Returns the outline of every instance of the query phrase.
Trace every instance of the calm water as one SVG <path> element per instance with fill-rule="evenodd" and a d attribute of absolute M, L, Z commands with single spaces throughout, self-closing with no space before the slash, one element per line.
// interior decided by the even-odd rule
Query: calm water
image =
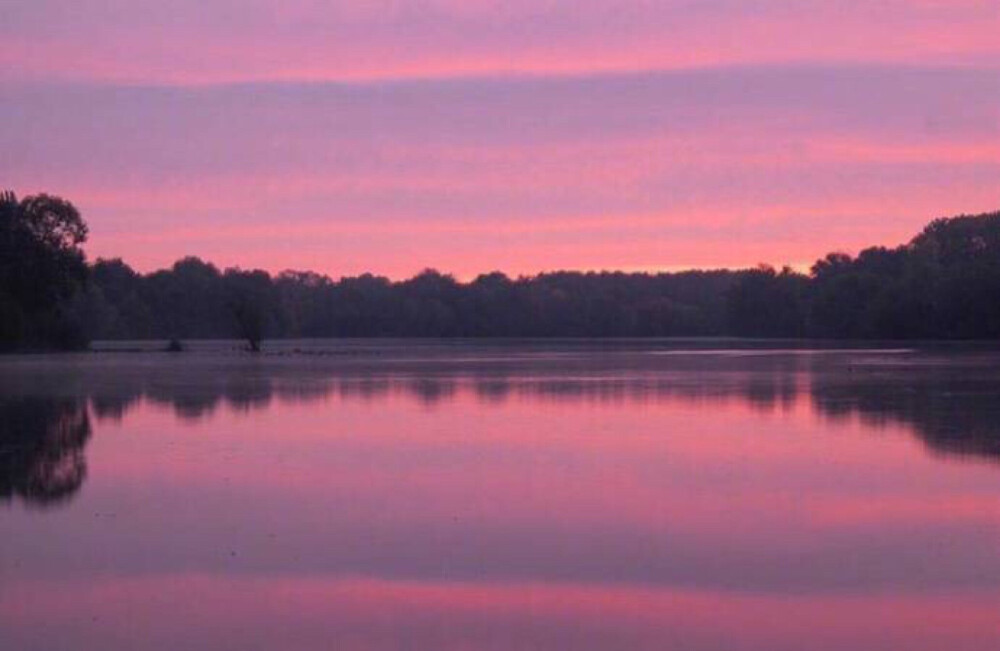
<path fill-rule="evenodd" d="M 257 359 L 211 343 L 181 355 L 128 352 L 0 359 L 0 650 L 430 649 L 933 650 L 994 651 L 1000 647 L 1000 355 L 984 350 L 721 350 L 718 344 L 411 345 L 396 343 L 334 345 L 315 343 L 286 344 Z"/>

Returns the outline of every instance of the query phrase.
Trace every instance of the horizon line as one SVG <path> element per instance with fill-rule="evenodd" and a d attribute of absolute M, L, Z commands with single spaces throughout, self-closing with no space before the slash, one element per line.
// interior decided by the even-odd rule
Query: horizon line
<path fill-rule="evenodd" d="M 276 270 L 260 267 L 245 267 L 238 265 L 220 265 L 197 254 L 184 254 L 168 265 L 144 270 L 133 266 L 122 256 L 99 256 L 87 261 L 90 266 L 100 263 L 120 262 L 135 272 L 144 276 L 172 270 L 175 265 L 190 260 L 195 260 L 215 268 L 221 273 L 232 270 L 244 272 L 264 272 L 274 279 L 286 273 L 313 274 L 337 282 L 346 279 L 353 279 L 369 276 L 396 282 L 404 282 L 429 272 L 451 278 L 460 283 L 470 283 L 481 277 L 500 274 L 511 280 L 531 279 L 543 276 L 563 274 L 600 275 L 680 275 L 694 273 L 737 273 L 762 268 L 769 268 L 779 271 L 790 269 L 796 273 L 808 276 L 815 261 L 809 262 L 800 261 L 780 264 L 761 262 L 750 265 L 727 266 L 723 265 L 702 267 L 683 265 L 655 265 L 645 266 L 574 268 L 556 268 L 513 274 L 497 268 L 470 274 L 459 274 L 446 271 L 432 265 L 427 265 L 405 275 L 386 274 L 370 271 L 338 275 L 309 269 L 285 268 Z M 837 250 L 829 253 L 851 255 L 843 251 Z"/>

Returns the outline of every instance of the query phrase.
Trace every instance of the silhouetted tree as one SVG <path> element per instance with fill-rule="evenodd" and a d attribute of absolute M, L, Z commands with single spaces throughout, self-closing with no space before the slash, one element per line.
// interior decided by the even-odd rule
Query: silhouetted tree
<path fill-rule="evenodd" d="M 68 303 L 85 284 L 88 270 L 81 246 L 87 238 L 87 227 L 76 208 L 68 201 L 44 194 L 26 197 L 19 202 L 12 191 L 0 192 L 0 324 L 0 347 L 11 348 L 24 345 L 39 346 L 79 347 L 85 343 L 81 326 L 73 320 L 67 309 Z"/>
<path fill-rule="evenodd" d="M 908 244 L 895 249 L 867 248 L 856 258 L 841 254 L 828 256 L 814 265 L 810 290 L 810 334 L 842 338 L 895 338 L 992 339 L 1000 337 L 1000 213 L 935 220 Z"/>
<path fill-rule="evenodd" d="M 227 298 L 227 303 L 232 314 L 238 336 L 246 341 L 251 352 L 260 352 L 268 319 L 276 316 L 277 305 L 273 299 L 273 286 L 270 276 L 264 271 L 244 271 L 234 268 L 226 271 L 223 277 Z"/>

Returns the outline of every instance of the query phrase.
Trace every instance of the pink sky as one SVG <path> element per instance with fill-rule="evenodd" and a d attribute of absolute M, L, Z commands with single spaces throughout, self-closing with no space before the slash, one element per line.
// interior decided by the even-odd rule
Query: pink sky
<path fill-rule="evenodd" d="M 666 269 L 787 263 L 804 266 L 829 251 L 902 243 L 933 217 L 1000 209 L 1000 3 L 995 0 L 826 0 L 571 2 L 567 0 L 360 2 L 238 0 L 17 0 L 5 4 L 0 30 L 0 184 L 24 193 L 50 191 L 75 201 L 91 225 L 90 256 L 119 256 L 145 271 L 193 253 L 225 266 L 314 269 L 337 276 L 368 271 L 402 278 L 430 265 L 466 278 L 496 268 L 515 274 L 562 268 Z"/>

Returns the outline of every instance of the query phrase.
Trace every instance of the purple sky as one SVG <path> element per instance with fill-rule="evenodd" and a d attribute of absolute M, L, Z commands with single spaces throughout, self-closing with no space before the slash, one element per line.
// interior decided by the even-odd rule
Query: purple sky
<path fill-rule="evenodd" d="M 666 269 L 768 263 L 805 265 L 828 250 L 901 243 L 935 216 L 1000 209 L 1000 0 L 608 2 L 347 2 L 235 0 L 111 1 L 7 0 L 0 23 L 0 184 L 25 193 L 45 190 L 68 197 L 80 206 L 92 227 L 91 256 L 120 256 L 144 271 L 193 253 L 226 265 L 316 269 L 336 276 L 371 271 L 400 278 L 432 265 L 465 277 L 496 268 L 515 274 L 558 268 Z"/>

